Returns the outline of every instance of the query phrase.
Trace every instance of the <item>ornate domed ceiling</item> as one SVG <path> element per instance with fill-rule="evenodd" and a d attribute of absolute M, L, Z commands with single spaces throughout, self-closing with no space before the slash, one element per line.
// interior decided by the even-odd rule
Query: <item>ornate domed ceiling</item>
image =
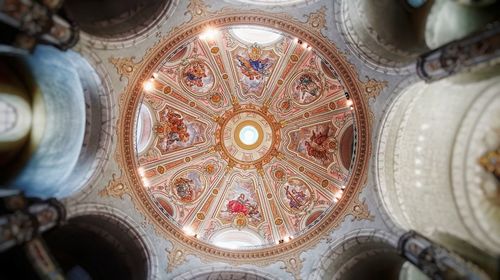
<path fill-rule="evenodd" d="M 211 21 L 197 24 L 161 41 L 148 52 L 137 75 L 132 77 L 132 85 L 123 97 L 126 108 L 122 117 L 123 135 L 122 148 L 134 196 L 145 211 L 167 235 L 199 250 L 221 256 L 233 256 L 239 258 L 271 256 L 279 251 L 273 249 L 288 246 L 298 248 L 338 223 L 353 208 L 366 168 L 368 122 L 364 97 L 359 93 L 361 86 L 353 69 L 336 50 L 304 29 L 293 29 L 291 25 L 275 30 L 272 17 L 263 25 L 258 16 L 245 22 L 238 19 L 227 25 L 228 17 L 222 16 Z M 354 211 L 362 211 L 362 205 L 356 204 Z"/>
<path fill-rule="evenodd" d="M 238 27 L 219 30 L 211 30 L 168 54 L 155 70 L 154 78 L 146 83 L 137 125 L 136 135 L 138 168 L 144 177 L 144 186 L 163 215 L 181 228 L 202 240 L 221 247 L 242 249 L 247 247 L 264 246 L 301 235 L 338 201 L 348 176 L 353 146 L 353 115 L 340 80 L 331 67 L 304 42 L 284 36 L 273 30 L 264 30 L 257 27 Z"/>

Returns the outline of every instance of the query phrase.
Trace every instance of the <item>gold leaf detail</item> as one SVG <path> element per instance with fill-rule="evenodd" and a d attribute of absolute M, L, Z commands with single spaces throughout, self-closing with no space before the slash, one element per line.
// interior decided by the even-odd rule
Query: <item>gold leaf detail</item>
<path fill-rule="evenodd" d="M 115 66 L 117 72 L 120 76 L 120 82 L 125 76 L 129 79 L 136 69 L 136 67 L 139 63 L 134 62 L 135 58 L 133 55 L 132 57 L 124 58 L 119 58 L 111 57 L 107 60 Z"/>
<path fill-rule="evenodd" d="M 167 258 L 168 258 L 167 268 L 167 272 L 171 273 L 175 268 L 184 262 L 185 262 L 185 257 L 186 253 L 181 249 L 174 247 L 169 251 L 167 249 L 168 254 Z"/>
<path fill-rule="evenodd" d="M 373 221 L 374 217 L 369 210 L 368 207 L 367 203 L 365 202 L 366 198 L 361 201 L 358 200 L 358 201 L 353 204 L 350 212 L 353 216 L 353 217 L 352 221 L 365 219 L 368 220 Z"/>
<path fill-rule="evenodd" d="M 104 197 L 111 197 L 123 199 L 123 195 L 129 193 L 129 188 L 120 180 L 121 176 L 117 179 L 116 180 L 116 175 L 114 172 L 112 175 L 112 180 L 110 180 L 107 186 L 99 192 L 99 196 Z"/>
<path fill-rule="evenodd" d="M 497 177 L 498 179 L 500 176 L 500 148 L 495 151 L 490 151 L 485 154 L 479 158 L 478 162 L 486 171 L 491 173 Z"/>
<path fill-rule="evenodd" d="M 303 266 L 302 260 L 301 260 L 299 256 L 294 256 L 286 261 L 284 267 L 281 267 L 286 271 L 292 274 L 296 280 L 301 280 L 300 272 Z"/>
<path fill-rule="evenodd" d="M 210 7 L 206 5 L 203 0 L 191 0 L 189 6 L 188 4 L 187 10 L 185 13 L 185 14 L 189 13 L 191 14 L 193 18 L 200 16 L 206 16 L 208 12 L 208 7 Z"/>
<path fill-rule="evenodd" d="M 365 95 L 367 100 L 378 97 L 383 88 L 387 86 L 388 82 L 386 81 L 378 81 L 374 79 L 370 79 L 367 75 L 366 77 L 368 80 L 364 84 L 365 91 Z"/>
<path fill-rule="evenodd" d="M 316 11 L 304 16 L 307 16 L 308 18 L 306 22 L 309 26 L 319 33 L 320 33 L 323 28 L 327 30 L 326 23 L 326 8 L 327 7 L 323 6 L 318 10 Z"/>

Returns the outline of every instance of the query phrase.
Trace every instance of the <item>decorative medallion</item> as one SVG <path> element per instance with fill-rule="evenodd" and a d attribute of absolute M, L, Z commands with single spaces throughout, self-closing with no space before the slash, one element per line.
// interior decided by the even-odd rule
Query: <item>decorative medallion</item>
<path fill-rule="evenodd" d="M 120 76 L 120 81 L 125 77 L 130 78 L 130 77 L 134 72 L 136 68 L 138 63 L 134 62 L 135 58 L 133 55 L 132 57 L 124 58 L 119 58 L 111 57 L 109 58 L 109 62 L 113 64 L 115 67 L 117 72 Z"/>
<path fill-rule="evenodd" d="M 220 151 L 221 157 L 229 162 L 233 162 L 238 167 L 244 169 L 253 168 L 268 163 L 277 153 L 280 141 L 280 126 L 276 121 L 272 115 L 260 108 L 250 105 L 243 105 L 228 111 L 219 120 L 220 125 L 216 131 L 216 144 L 222 147 Z"/>

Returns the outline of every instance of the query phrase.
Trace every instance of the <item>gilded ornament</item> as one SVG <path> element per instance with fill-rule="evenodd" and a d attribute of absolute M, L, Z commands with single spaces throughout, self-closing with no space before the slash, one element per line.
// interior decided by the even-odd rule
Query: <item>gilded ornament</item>
<path fill-rule="evenodd" d="M 232 225 L 236 228 L 240 230 L 245 227 L 246 227 L 248 223 L 248 219 L 247 218 L 244 214 L 240 213 L 239 213 L 234 217 Z"/>
<path fill-rule="evenodd" d="M 329 105 L 329 109 L 333 111 L 334 110 L 336 109 L 336 104 L 334 102 L 330 102 Z"/>
<path fill-rule="evenodd" d="M 184 250 L 179 249 L 175 247 L 174 247 L 169 251 L 167 250 L 168 253 L 167 258 L 168 259 L 167 266 L 167 272 L 172 273 L 173 269 L 186 261 L 185 257 L 185 253 Z"/>
<path fill-rule="evenodd" d="M 207 15 L 208 11 L 208 7 L 203 0 L 191 0 L 189 6 L 188 4 L 187 11 L 184 13 L 186 14 L 189 12 L 191 14 L 193 18 Z"/>
<path fill-rule="evenodd" d="M 203 213 L 199 212 L 199 214 L 198 212 L 196 216 L 198 218 L 196 219 L 203 220 L 205 219 L 205 215 Z"/>
<path fill-rule="evenodd" d="M 308 18 L 306 22 L 313 30 L 319 33 L 320 33 L 323 28 L 327 30 L 326 23 L 326 8 L 327 7 L 323 6 L 318 10 L 316 11 L 304 16 L 307 16 Z"/>
<path fill-rule="evenodd" d="M 136 68 L 139 63 L 135 63 L 134 60 L 135 60 L 135 56 L 131 56 L 133 57 L 123 58 L 119 58 L 111 57 L 107 60 L 115 66 L 117 72 L 120 76 L 120 81 L 122 81 L 123 77 L 125 77 L 129 79 L 131 75 L 133 75 L 134 72 Z"/>
<path fill-rule="evenodd" d="M 303 266 L 302 260 L 301 260 L 299 256 L 294 256 L 286 261 L 284 267 L 281 268 L 285 270 L 293 275 L 294 279 L 299 280 L 301 280 L 302 279 L 300 273 Z"/>
<path fill-rule="evenodd" d="M 279 169 L 274 172 L 274 176 L 279 180 L 283 179 L 285 175 L 285 172 L 281 169 Z"/>
<path fill-rule="evenodd" d="M 366 198 L 361 201 L 357 201 L 352 205 L 350 214 L 354 215 L 353 216 L 353 221 L 358 220 L 368 220 L 373 221 L 374 217 L 369 210 L 368 207 L 367 203 L 365 202 Z"/>
<path fill-rule="evenodd" d="M 163 174 L 165 171 L 165 167 L 161 166 L 159 166 L 157 167 L 157 171 L 159 174 Z"/>
<path fill-rule="evenodd" d="M 478 161 L 481 166 L 488 172 L 493 174 L 497 179 L 500 179 L 500 148 L 494 151 L 490 151 L 481 156 Z"/>
<path fill-rule="evenodd" d="M 205 167 L 205 171 L 209 174 L 213 174 L 215 170 L 215 166 L 212 164 L 207 164 Z"/>
<path fill-rule="evenodd" d="M 172 88 L 169 86 L 167 86 L 163 88 L 163 93 L 166 94 L 170 94 L 172 92 Z"/>
<path fill-rule="evenodd" d="M 368 79 L 364 84 L 365 92 L 365 96 L 367 100 L 378 97 L 382 90 L 387 86 L 388 82 L 386 81 L 378 81 L 374 79 L 372 79 L 367 76 L 365 77 Z"/>
<path fill-rule="evenodd" d="M 104 197 L 110 196 L 111 197 L 123 199 L 123 195 L 129 193 L 129 188 L 121 181 L 122 177 L 120 176 L 117 180 L 115 172 L 112 175 L 112 180 L 110 180 L 107 186 L 99 192 L 99 196 Z"/>
<path fill-rule="evenodd" d="M 325 179 L 325 180 L 322 181 L 321 186 L 325 188 L 329 186 L 329 181 Z"/>

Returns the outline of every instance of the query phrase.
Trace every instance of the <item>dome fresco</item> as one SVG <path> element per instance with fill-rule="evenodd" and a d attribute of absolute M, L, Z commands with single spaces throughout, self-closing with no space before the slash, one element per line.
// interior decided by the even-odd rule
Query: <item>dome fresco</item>
<path fill-rule="evenodd" d="M 268 246 L 286 242 L 305 233 L 336 205 L 347 183 L 354 144 L 353 111 L 341 79 L 332 66 L 301 39 L 282 34 L 278 31 L 248 26 L 210 30 L 192 39 L 163 57 L 150 80 L 145 83 L 139 116 L 136 120 L 136 163 L 145 189 L 158 212 L 180 229 L 204 242 L 229 249 L 249 249 Z M 150 127 L 152 139 L 148 141 L 144 131 L 145 127 Z"/>

